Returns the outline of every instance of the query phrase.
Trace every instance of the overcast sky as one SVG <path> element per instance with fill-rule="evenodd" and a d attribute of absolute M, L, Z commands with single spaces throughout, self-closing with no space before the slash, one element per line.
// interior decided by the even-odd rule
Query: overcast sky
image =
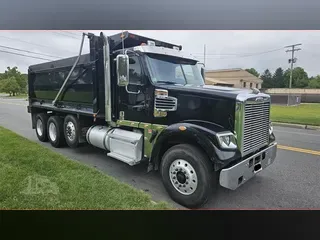
<path fill-rule="evenodd" d="M 184 50 L 189 52 L 203 62 L 204 43 L 206 46 L 206 67 L 208 70 L 215 69 L 238 68 L 255 68 L 261 73 L 267 68 L 273 71 L 279 66 L 285 69 L 289 67 L 288 60 L 290 53 L 286 53 L 284 47 L 291 44 L 302 43 L 301 51 L 296 52 L 297 61 L 296 66 L 300 66 L 304 68 L 310 76 L 320 74 L 320 31 L 130 31 L 130 32 L 164 41 L 182 45 Z M 26 73 L 29 65 L 45 62 L 46 60 L 35 59 L 23 56 L 12 55 L 1 51 L 7 51 L 37 57 L 55 60 L 52 56 L 63 58 L 77 55 L 81 40 L 81 31 L 0 31 L 0 73 L 3 72 L 7 66 L 18 66 L 20 71 Z M 2 46 L 44 54 L 38 55 L 6 48 Z M 102 31 L 107 35 L 119 33 L 121 31 Z M 84 52 L 88 52 L 89 43 L 86 39 Z M 89 31 L 98 34 L 101 31 Z"/>

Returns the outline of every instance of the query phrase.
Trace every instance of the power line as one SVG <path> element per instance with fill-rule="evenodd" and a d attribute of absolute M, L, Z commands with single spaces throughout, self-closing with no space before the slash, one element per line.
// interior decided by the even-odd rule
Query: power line
<path fill-rule="evenodd" d="M 5 38 L 7 39 L 21 42 L 33 45 L 46 48 L 50 48 L 52 50 L 53 47 L 52 46 L 48 46 L 39 44 L 26 41 L 18 39 L 5 36 L 0 36 L 1 38 Z M 66 50 L 63 49 L 63 51 L 67 51 L 73 54 L 74 54 L 76 53 Z M 60 50 L 62 50 L 61 48 Z"/>
<path fill-rule="evenodd" d="M 280 48 L 279 48 L 271 50 L 260 52 L 253 53 L 249 53 L 245 54 L 246 53 L 241 54 L 237 53 L 239 54 L 214 54 L 206 53 L 207 58 L 214 58 L 214 55 L 216 55 L 215 59 L 229 59 L 236 58 L 241 57 L 239 58 L 246 57 L 247 57 L 259 55 L 273 52 L 278 51 L 283 49 L 283 47 L 282 47 Z M 229 55 L 234 57 L 226 57 L 220 58 L 217 56 L 221 56 L 222 55 Z M 200 53 L 199 56 L 201 56 Z M 196 55 L 198 54 L 193 54 Z"/>
<path fill-rule="evenodd" d="M 68 33 L 73 36 L 80 37 L 77 33 L 72 32 L 63 30 L 60 30 L 61 32 Z M 80 39 L 80 38 L 79 37 L 79 39 Z"/>
<path fill-rule="evenodd" d="M 73 36 L 58 32 L 51 32 L 51 33 L 60 35 L 66 37 L 72 38 L 78 40 L 80 39 Z"/>
<path fill-rule="evenodd" d="M 50 59 L 42 58 L 40 57 L 30 56 L 22 54 L 10 52 L 8 51 L 0 50 L 0 52 L 7 53 L 7 54 L 11 54 L 21 56 L 32 58 L 37 59 L 49 61 L 53 61 Z"/>
<path fill-rule="evenodd" d="M 38 55 L 40 55 L 48 57 L 57 58 L 61 58 L 56 56 L 44 54 L 40 53 L 27 50 L 25 50 L 17 48 L 10 47 L 6 46 L 0 45 L 0 47 L 13 50 L 24 52 L 30 53 Z"/>

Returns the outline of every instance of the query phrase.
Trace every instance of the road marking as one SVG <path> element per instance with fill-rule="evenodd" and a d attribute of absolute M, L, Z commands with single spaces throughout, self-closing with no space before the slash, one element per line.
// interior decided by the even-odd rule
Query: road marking
<path fill-rule="evenodd" d="M 306 135 L 309 136 L 319 136 L 319 134 L 312 134 L 300 132 L 296 132 L 284 131 L 274 129 L 274 132 L 278 132 L 292 134 Z M 307 129 L 301 129 L 304 130 L 309 130 Z"/>
<path fill-rule="evenodd" d="M 10 102 L 0 101 L 0 103 L 11 104 L 12 105 L 23 106 L 27 106 L 27 104 L 19 104 Z"/>
<path fill-rule="evenodd" d="M 296 152 L 305 153 L 309 154 L 316 155 L 320 156 L 320 151 L 311 150 L 309 149 L 305 149 L 293 147 L 281 145 L 278 145 L 278 148 L 283 150 L 287 150 Z"/>

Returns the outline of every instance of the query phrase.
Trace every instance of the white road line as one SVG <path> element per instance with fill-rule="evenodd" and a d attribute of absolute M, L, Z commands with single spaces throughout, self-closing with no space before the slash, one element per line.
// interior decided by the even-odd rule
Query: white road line
<path fill-rule="evenodd" d="M 278 132 L 292 134 L 304 135 L 311 136 L 320 136 L 320 134 L 312 134 L 300 132 L 296 132 L 284 131 L 274 129 L 274 132 Z"/>

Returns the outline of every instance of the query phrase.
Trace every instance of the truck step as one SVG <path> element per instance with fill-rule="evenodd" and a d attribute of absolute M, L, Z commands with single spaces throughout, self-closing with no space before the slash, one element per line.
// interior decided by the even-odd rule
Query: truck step
<path fill-rule="evenodd" d="M 140 162 L 134 161 L 134 160 L 119 154 L 112 152 L 111 152 L 106 155 L 110 157 L 111 157 L 126 163 L 131 166 L 138 164 Z"/>

